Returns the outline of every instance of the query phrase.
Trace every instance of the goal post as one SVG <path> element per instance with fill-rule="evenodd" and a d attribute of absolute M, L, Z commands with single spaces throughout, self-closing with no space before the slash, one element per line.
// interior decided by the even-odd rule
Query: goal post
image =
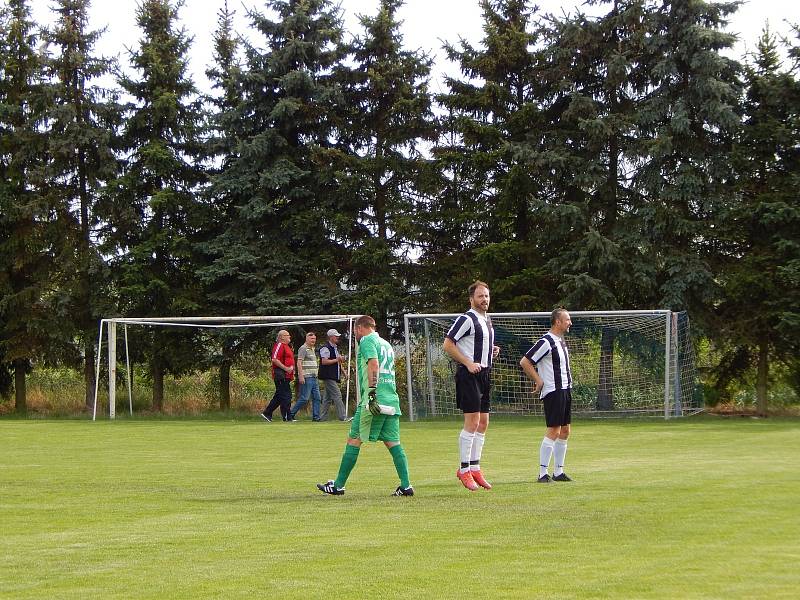
<path fill-rule="evenodd" d="M 126 366 L 126 378 L 129 412 L 133 414 L 130 356 L 128 340 L 128 326 L 171 328 L 230 329 L 241 329 L 264 328 L 275 329 L 293 326 L 346 324 L 348 333 L 347 372 L 355 355 L 353 329 L 354 322 L 360 315 L 285 315 L 281 316 L 250 316 L 216 317 L 205 316 L 187 317 L 107 318 L 100 320 L 95 374 L 95 384 L 92 419 L 96 421 L 97 413 L 99 383 L 104 331 L 106 335 L 106 347 L 107 353 L 109 418 L 114 420 L 116 413 L 116 401 L 118 350 L 118 326 L 122 325 Z M 349 405 L 350 386 L 348 382 L 346 393 L 345 406 Z"/>
<path fill-rule="evenodd" d="M 695 364 L 688 317 L 686 312 L 652 311 L 571 311 L 572 327 L 566 338 L 571 357 L 573 414 L 591 417 L 640 416 L 681 417 L 702 411 L 702 400 L 695 388 Z M 410 419 L 457 415 L 461 413 L 455 405 L 454 362 L 443 351 L 443 337 L 459 314 L 409 314 L 404 317 L 407 395 Z M 550 327 L 551 312 L 520 312 L 516 313 L 491 313 L 496 343 L 502 351 L 493 364 L 491 401 L 493 413 L 512 415 L 543 415 L 542 399 L 532 393 L 532 383 L 524 375 L 518 362 L 527 351 Z"/>

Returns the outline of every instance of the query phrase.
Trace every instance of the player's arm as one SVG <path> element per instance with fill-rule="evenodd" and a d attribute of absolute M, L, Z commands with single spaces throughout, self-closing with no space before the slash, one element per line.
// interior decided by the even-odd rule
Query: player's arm
<path fill-rule="evenodd" d="M 368 410 L 374 415 L 380 415 L 380 410 L 377 401 L 376 393 L 379 371 L 379 363 L 377 358 L 371 358 L 367 360 L 367 380 L 369 388 L 367 394 L 368 405 L 367 406 Z"/>
<path fill-rule="evenodd" d="M 367 376 L 368 384 L 369 388 L 376 388 L 378 380 L 379 368 L 379 363 L 377 358 L 370 358 L 367 362 Z"/>
<path fill-rule="evenodd" d="M 443 347 L 443 349 L 447 355 L 457 362 L 465 366 L 470 373 L 474 374 L 479 372 L 482 368 L 480 363 L 475 363 L 461 352 L 453 340 L 449 337 L 445 337 Z"/>
<path fill-rule="evenodd" d="M 520 365 L 526 376 L 534 382 L 534 387 L 533 389 L 534 393 L 539 393 L 543 387 L 543 381 L 534 364 L 527 356 L 523 356 L 520 361 Z"/>

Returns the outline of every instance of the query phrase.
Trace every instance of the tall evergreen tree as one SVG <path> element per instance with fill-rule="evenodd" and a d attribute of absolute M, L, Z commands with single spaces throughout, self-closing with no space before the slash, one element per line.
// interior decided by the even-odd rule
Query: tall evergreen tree
<path fill-rule="evenodd" d="M 332 115 L 341 98 L 331 73 L 342 57 L 341 39 L 342 31 L 338 12 L 328 0 L 270 0 L 266 7 L 275 18 L 254 11 L 249 14 L 254 30 L 262 37 L 263 49 L 248 43 L 241 73 L 236 78 L 237 105 L 220 116 L 221 135 L 230 146 L 230 154 L 222 162 L 219 172 L 212 177 L 211 193 L 224 217 L 224 227 L 203 246 L 209 262 L 200 273 L 217 303 L 251 314 L 287 314 L 313 311 L 323 303 L 319 300 L 337 292 L 338 284 L 325 266 L 331 263 L 332 244 L 326 232 L 335 190 L 335 179 L 331 169 Z"/>
<path fill-rule="evenodd" d="M 800 350 L 800 306 L 798 270 L 800 263 L 800 208 L 796 199 L 800 164 L 800 108 L 797 79 L 782 69 L 776 38 L 766 29 L 759 40 L 752 62 L 745 69 L 747 91 L 744 102 L 744 122 L 734 153 L 736 170 L 739 176 L 739 191 L 726 208 L 721 226 L 725 233 L 727 256 L 720 269 L 724 290 L 719 309 L 721 326 L 728 349 L 718 369 L 718 386 L 723 393 L 731 378 L 742 378 L 755 364 L 758 413 L 766 414 L 770 364 L 777 360 L 792 363 Z"/>
<path fill-rule="evenodd" d="M 738 7 L 738 2 L 677 1 L 665 0 L 652 14 L 645 55 L 651 92 L 642 100 L 638 113 L 640 165 L 633 182 L 648 201 L 640 213 L 649 243 L 645 252 L 646 260 L 656 265 L 657 305 L 675 310 L 690 309 L 699 331 L 711 329 L 713 317 L 711 311 L 720 293 L 713 265 L 720 252 L 716 235 L 709 235 L 709 224 L 717 224 L 721 210 L 733 191 L 731 147 L 740 122 L 740 64 L 723 53 L 735 43 L 735 35 L 723 31 L 728 18 Z"/>
<path fill-rule="evenodd" d="M 652 306 L 655 272 L 641 252 L 645 245 L 639 211 L 646 198 L 632 186 L 632 175 L 640 161 L 636 149 L 638 107 L 648 91 L 647 64 L 642 60 L 648 32 L 647 21 L 652 9 L 645 0 L 591 0 L 588 5 L 611 5 L 608 13 L 598 17 L 589 17 L 580 11 L 575 14 L 549 18 L 541 22 L 542 47 L 536 78 L 541 82 L 543 108 L 546 118 L 536 143 L 519 145 L 532 167 L 542 164 L 551 175 L 549 186 L 556 204 L 542 207 L 547 220 L 548 244 L 560 250 L 548 264 L 548 270 L 558 279 L 560 300 L 570 307 L 585 309 L 613 309 Z"/>
<path fill-rule="evenodd" d="M 55 312 L 59 307 L 53 266 L 56 250 L 52 244 L 54 214 L 47 202 L 42 171 L 47 161 L 46 138 L 43 132 L 46 102 L 42 87 L 43 71 L 42 57 L 36 50 L 38 39 L 28 3 L 24 0 L 9 0 L 0 10 L 0 151 L 0 360 L 10 365 L 14 380 L 16 411 L 23 414 L 27 411 L 26 378 L 34 359 L 44 358 L 53 353 L 64 314 Z"/>
<path fill-rule="evenodd" d="M 543 285 L 542 263 L 532 235 L 537 220 L 533 212 L 536 198 L 541 194 L 541 183 L 525 161 L 520 159 L 518 145 L 535 135 L 542 120 L 535 80 L 535 59 L 529 48 L 537 41 L 529 29 L 531 13 L 523 0 L 482 0 L 485 36 L 479 49 L 462 40 L 460 49 L 447 43 L 445 47 L 448 58 L 459 63 L 464 79 L 447 78 L 448 92 L 437 97 L 446 112 L 444 138 L 433 151 L 445 176 L 439 201 L 431 205 L 430 216 L 437 235 L 423 251 L 422 260 L 431 267 L 432 283 L 438 279 L 442 304 L 454 309 L 462 302 L 463 292 L 471 280 L 480 277 L 490 282 L 498 300 L 497 308 L 524 309 L 549 302 L 550 281 Z"/>
<path fill-rule="evenodd" d="M 360 16 L 361 31 L 353 41 L 351 49 L 352 66 L 340 69 L 344 87 L 344 104 L 350 111 L 337 135 L 350 157 L 346 164 L 347 176 L 343 183 L 338 225 L 343 225 L 342 237 L 347 240 L 344 284 L 358 290 L 359 310 L 374 315 L 381 331 L 387 332 L 387 321 L 407 309 L 413 279 L 411 254 L 419 232 L 414 216 L 418 209 L 427 161 L 423 158 L 422 147 L 435 139 L 437 132 L 428 88 L 431 60 L 419 51 L 405 50 L 397 16 L 403 0 L 381 0 L 375 16 Z"/>
<path fill-rule="evenodd" d="M 111 136 L 118 124 L 119 118 L 114 92 L 98 85 L 97 80 L 112 73 L 113 61 L 94 56 L 93 49 L 102 32 L 88 30 L 89 0 L 57 0 L 53 9 L 57 15 L 55 27 L 44 36 L 54 54 L 47 60 L 46 69 L 49 90 L 48 143 L 50 158 L 47 170 L 48 187 L 52 204 L 58 207 L 61 234 L 59 238 L 61 263 L 59 267 L 67 276 L 64 292 L 70 298 L 72 322 L 82 346 L 83 368 L 86 388 L 85 401 L 88 408 L 93 405 L 95 361 L 95 341 L 97 321 L 112 308 L 104 299 L 108 297 L 106 268 L 92 236 L 96 220 L 94 209 L 101 186 L 116 175 L 116 159 L 111 147 Z"/>
<path fill-rule="evenodd" d="M 652 8 L 646 0 L 615 0 L 611 2 L 589 1 L 589 6 L 610 5 L 608 13 L 592 18 L 580 11 L 572 15 L 551 16 L 540 21 L 538 30 L 543 42 L 537 52 L 538 59 L 536 79 L 539 83 L 544 118 L 536 137 L 517 145 L 518 151 L 545 184 L 539 210 L 543 222 L 540 247 L 555 249 L 545 268 L 558 283 L 559 302 L 574 309 L 611 309 L 651 307 L 655 290 L 655 270 L 642 253 L 649 243 L 644 237 L 640 212 L 647 199 L 632 185 L 636 167 L 641 162 L 636 148 L 638 109 L 649 88 L 648 65 L 643 59 L 649 31 L 647 27 Z M 613 358 L 616 330 L 605 327 L 602 332 L 597 406 L 601 410 L 613 409 Z"/>
<path fill-rule="evenodd" d="M 202 110 L 194 85 L 186 72 L 190 42 L 184 29 L 178 27 L 178 11 L 182 3 L 169 0 L 143 0 L 136 12 L 137 23 L 143 33 L 139 46 L 130 53 L 134 75 L 123 76 L 118 83 L 135 100 L 126 107 L 125 122 L 121 136 L 121 150 L 124 154 L 122 173 L 109 187 L 107 199 L 99 208 L 104 210 L 106 254 L 110 256 L 123 313 L 131 315 L 148 316 L 188 315 L 197 311 L 201 301 L 195 266 L 194 244 L 200 225 L 196 197 L 205 179 L 197 157 L 201 155 L 200 133 L 202 125 Z M 148 357 L 153 384 L 153 407 L 160 411 L 163 406 L 163 387 L 165 371 L 176 373 L 193 366 L 196 353 L 190 335 L 169 335 L 157 328 L 149 337 Z"/>
<path fill-rule="evenodd" d="M 236 110 L 241 102 L 240 84 L 241 66 L 238 52 L 239 46 L 233 23 L 235 12 L 230 9 L 227 0 L 218 13 L 217 26 L 213 38 L 214 49 L 213 62 L 206 71 L 213 91 L 205 100 L 210 108 L 207 118 L 207 130 L 205 138 L 205 157 L 208 162 L 207 167 L 211 178 L 222 171 L 236 150 L 238 140 L 232 132 L 238 119 Z M 203 196 L 202 234 L 198 243 L 198 274 L 204 286 L 204 314 L 227 315 L 239 314 L 246 309 L 235 297 L 224 294 L 226 274 L 213 266 L 213 240 L 224 233 L 231 216 L 233 205 L 231 197 L 210 186 Z M 248 347 L 247 339 L 240 334 L 222 331 L 215 337 L 219 342 L 219 349 L 214 345 L 208 361 L 219 367 L 219 393 L 220 409 L 225 410 L 230 409 L 230 372 L 236 355 Z"/>

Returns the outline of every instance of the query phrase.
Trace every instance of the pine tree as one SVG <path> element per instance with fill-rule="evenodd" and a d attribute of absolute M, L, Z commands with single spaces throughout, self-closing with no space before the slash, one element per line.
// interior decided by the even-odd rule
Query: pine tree
<path fill-rule="evenodd" d="M 60 234 L 59 267 L 69 277 L 64 282 L 64 294 L 69 295 L 72 316 L 71 322 L 83 347 L 83 367 L 86 390 L 85 399 L 87 407 L 93 406 L 95 361 L 95 341 L 97 320 L 110 311 L 110 304 L 101 300 L 108 297 L 107 281 L 108 273 L 92 238 L 92 231 L 96 223 L 94 209 L 98 195 L 104 184 L 116 175 L 116 159 L 111 147 L 111 136 L 119 120 L 116 99 L 113 92 L 100 86 L 96 80 L 113 72 L 113 62 L 93 55 L 93 46 L 103 32 L 88 30 L 89 0 L 58 0 L 53 9 L 58 16 L 55 28 L 44 36 L 54 54 L 47 59 L 48 95 L 50 105 L 48 115 L 48 143 L 50 159 L 47 169 L 48 187 L 52 204 L 59 207 Z"/>
<path fill-rule="evenodd" d="M 442 304 L 454 309 L 463 303 L 464 291 L 472 280 L 478 277 L 488 280 L 497 299 L 496 309 L 527 309 L 532 305 L 548 303 L 551 283 L 543 273 L 533 234 L 536 223 L 533 207 L 542 193 L 542 185 L 518 146 L 534 136 L 543 119 L 535 84 L 535 58 L 530 49 L 537 39 L 529 30 L 531 13 L 523 0 L 482 0 L 485 36 L 479 49 L 462 40 L 460 48 L 447 44 L 445 48 L 448 58 L 460 65 L 464 79 L 447 78 L 449 92 L 436 98 L 446 111 L 444 138 L 433 151 L 444 177 L 439 201 L 434 200 L 429 212 L 435 236 L 423 251 L 422 261 L 431 269 L 431 283 L 438 280 Z"/>
<path fill-rule="evenodd" d="M 237 140 L 236 135 L 230 133 L 239 117 L 236 110 L 242 99 L 239 91 L 241 68 L 238 51 L 239 43 L 234 30 L 233 21 L 235 12 L 230 9 L 226 0 L 218 13 L 217 28 L 213 36 L 214 50 L 213 56 L 214 62 L 205 72 L 211 82 L 212 94 L 205 99 L 209 108 L 204 156 L 209 163 L 209 174 L 211 178 L 222 171 L 236 150 Z M 203 195 L 202 232 L 197 246 L 199 259 L 198 274 L 204 286 L 204 314 L 221 315 L 241 314 L 246 308 L 233 297 L 219 298 L 218 292 L 225 289 L 225 273 L 216 270 L 213 266 L 213 255 L 209 257 L 210 243 L 224 233 L 234 209 L 231 197 L 210 186 Z M 248 339 L 240 334 L 223 331 L 213 338 L 219 343 L 219 351 L 214 348 L 208 362 L 219 367 L 219 392 L 220 408 L 227 411 L 230 407 L 230 374 L 234 359 L 249 346 Z"/>
<path fill-rule="evenodd" d="M 540 82 L 544 121 L 535 143 L 519 144 L 520 151 L 533 169 L 540 169 L 549 201 L 541 203 L 542 225 L 541 246 L 557 250 L 545 267 L 558 284 L 558 303 L 576 309 L 649 308 L 658 304 L 656 268 L 644 251 L 650 244 L 641 215 L 649 200 L 634 184 L 638 168 L 643 162 L 638 141 L 642 134 L 639 127 L 640 109 L 650 90 L 651 58 L 646 51 L 657 9 L 648 0 L 589 0 L 588 6 L 608 6 L 609 12 L 592 18 L 579 10 L 574 15 L 549 16 L 538 23 L 541 42 L 536 80 Z M 597 409 L 612 410 L 614 403 L 614 356 L 617 334 L 614 328 L 603 328 L 601 335 Z"/>
<path fill-rule="evenodd" d="M 43 172 L 47 159 L 46 138 L 43 132 L 46 102 L 42 84 L 43 72 L 42 56 L 36 51 L 38 40 L 28 4 L 25 0 L 9 0 L 0 11 L 0 360 L 10 365 L 14 382 L 16 411 L 22 415 L 27 411 L 26 378 L 34 359 L 44 359 L 57 353 L 59 326 L 65 315 L 58 312 L 58 291 L 53 267 L 55 251 L 50 242 L 53 232 L 54 214 L 46 200 Z"/>
<path fill-rule="evenodd" d="M 727 17 L 737 9 L 738 2 L 674 1 L 666 0 L 650 15 L 650 30 L 644 58 L 648 66 L 650 93 L 641 101 L 637 118 L 640 165 L 633 182 L 648 201 L 640 211 L 646 237 L 650 242 L 645 251 L 646 260 L 656 266 L 656 305 L 675 310 L 690 309 L 698 332 L 714 328 L 712 309 L 719 296 L 719 287 L 713 266 L 720 252 L 716 236 L 708 230 L 718 223 L 720 211 L 733 192 L 731 146 L 740 123 L 740 64 L 722 54 L 735 43 L 735 35 L 723 31 Z"/>
<path fill-rule="evenodd" d="M 286 314 L 312 312 L 338 290 L 337 280 L 329 274 L 333 245 L 326 233 L 335 191 L 335 179 L 330 166 L 333 126 L 331 116 L 342 98 L 330 74 L 342 56 L 341 41 L 342 32 L 338 11 L 326 0 L 268 1 L 267 8 L 276 20 L 257 12 L 248 13 L 254 30 L 262 37 L 263 50 L 255 44 L 246 44 L 244 63 L 234 85 L 236 106 L 227 108 L 219 117 L 220 135 L 231 150 L 212 179 L 210 193 L 225 217 L 224 227 L 203 245 L 209 263 L 200 272 L 216 304 L 252 314 Z"/>
<path fill-rule="evenodd" d="M 791 364 L 800 349 L 800 319 L 797 270 L 800 263 L 800 211 L 796 197 L 800 167 L 797 149 L 800 145 L 800 100 L 798 84 L 792 74 L 782 70 L 776 38 L 766 28 L 758 42 L 755 55 L 745 69 L 747 91 L 744 102 L 744 121 L 734 154 L 740 188 L 726 209 L 722 223 L 726 244 L 726 256 L 719 269 L 724 288 L 723 299 L 719 307 L 721 327 L 728 349 L 717 371 L 717 386 L 723 395 L 731 378 L 743 378 L 752 364 L 756 367 L 757 410 L 766 415 L 770 364 L 777 360 Z"/>
<path fill-rule="evenodd" d="M 423 155 L 422 146 L 436 138 L 437 130 L 431 109 L 431 97 L 428 90 L 431 60 L 421 52 L 404 49 L 396 13 L 403 4 L 402 0 L 382 0 L 375 16 L 360 16 L 361 32 L 354 39 L 351 48 L 352 67 L 339 69 L 344 89 L 344 105 L 349 108 L 344 125 L 336 134 L 349 156 L 337 223 L 343 224 L 342 235 L 347 240 L 345 285 L 358 290 L 358 310 L 374 315 L 380 330 L 387 334 L 387 322 L 408 308 L 411 283 L 415 278 L 409 253 L 420 232 L 416 219 L 427 162 Z"/>
<path fill-rule="evenodd" d="M 541 82 L 542 104 L 546 118 L 536 143 L 519 144 L 519 148 L 531 165 L 551 174 L 548 184 L 553 203 L 542 207 L 543 216 L 547 217 L 548 246 L 560 249 L 547 268 L 559 282 L 559 301 L 575 309 L 612 309 L 650 306 L 655 292 L 655 272 L 641 252 L 647 243 L 643 236 L 639 212 L 646 199 L 633 187 L 631 175 L 640 161 L 636 148 L 638 107 L 648 91 L 647 65 L 644 61 L 649 8 L 645 0 L 612 0 L 609 13 L 598 17 L 589 17 L 582 12 L 543 20 L 540 25 L 542 44 L 537 79 Z M 587 3 L 591 5 L 609 4 L 597 0 Z"/>
<path fill-rule="evenodd" d="M 122 174 L 110 184 L 107 200 L 101 207 L 105 223 L 105 253 L 113 258 L 111 262 L 123 313 L 138 316 L 182 316 L 195 313 L 201 305 L 200 288 L 196 275 L 194 246 L 200 223 L 196 197 L 204 181 L 204 174 L 199 165 L 202 110 L 194 85 L 186 72 L 190 42 L 183 28 L 178 29 L 178 11 L 183 3 L 166 0 L 144 0 L 137 9 L 136 18 L 143 35 L 139 47 L 131 52 L 132 68 L 138 76 L 121 76 L 120 85 L 134 100 L 127 106 L 120 149 L 124 156 Z M 151 333 L 147 352 L 153 384 L 153 406 L 160 411 L 163 406 L 163 385 L 165 372 L 178 373 L 195 365 L 194 358 L 197 353 L 191 334 L 170 334 L 158 328 Z"/>

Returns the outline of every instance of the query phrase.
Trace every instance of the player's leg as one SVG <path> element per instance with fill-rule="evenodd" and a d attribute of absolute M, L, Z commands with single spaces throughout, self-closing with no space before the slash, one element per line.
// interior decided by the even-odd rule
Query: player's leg
<path fill-rule="evenodd" d="M 317 488 L 325 493 L 333 495 L 340 495 L 344 494 L 344 488 L 347 480 L 357 462 L 362 442 L 360 411 L 362 409 L 359 407 L 352 422 L 344 452 L 342 456 L 338 473 L 335 480 L 330 480 L 324 484 L 317 484 Z"/>
<path fill-rule="evenodd" d="M 456 405 L 462 410 L 464 419 L 462 429 L 459 434 L 458 442 L 460 466 L 456 473 L 457 477 L 466 488 L 475 491 L 478 487 L 470 472 L 469 466 L 475 435 L 480 422 L 480 392 L 478 388 L 477 379 L 462 365 L 458 365 L 455 375 L 456 397 Z"/>
<path fill-rule="evenodd" d="M 347 443 L 340 467 L 339 472 L 335 481 L 337 487 L 343 488 L 349 476 L 357 461 L 362 442 L 370 440 L 370 432 L 373 415 L 367 410 L 362 411 L 360 406 L 356 411 L 356 415 L 349 430 Z"/>
<path fill-rule="evenodd" d="M 485 440 L 485 434 L 488 427 L 489 417 L 489 412 L 481 412 L 479 422 L 478 428 L 475 433 L 469 465 L 471 474 L 475 482 L 480 486 L 486 489 L 491 489 L 492 485 L 486 480 L 481 469 L 480 463 Z"/>
<path fill-rule="evenodd" d="M 480 486 L 486 489 L 491 489 L 491 485 L 484 477 L 481 468 L 480 463 L 485 440 L 485 435 L 488 428 L 490 407 L 490 395 L 489 374 L 489 370 L 485 370 L 480 373 L 482 379 L 481 383 L 482 391 L 478 425 L 474 436 L 469 465 L 470 471 L 475 482 Z"/>
<path fill-rule="evenodd" d="M 554 452 L 555 442 L 559 435 L 561 419 L 563 412 L 561 408 L 560 394 L 558 390 L 549 393 L 542 399 L 543 403 L 547 428 L 543 439 L 540 446 L 539 474 L 538 483 L 549 483 L 551 479 L 548 473 L 549 464 Z"/>
<path fill-rule="evenodd" d="M 351 473 L 357 462 L 362 442 L 357 438 L 348 438 L 337 475 L 335 482 L 337 488 L 343 489 Z"/>
<path fill-rule="evenodd" d="M 395 490 L 394 495 L 405 496 L 411 496 L 415 493 L 410 483 L 408 464 L 407 457 L 400 441 L 399 424 L 399 416 L 395 415 L 390 416 L 382 415 L 384 421 L 380 425 L 380 429 L 376 437 L 383 442 L 391 454 L 396 471 L 400 481 L 399 487 Z M 376 419 L 376 427 L 381 419 Z"/>
<path fill-rule="evenodd" d="M 564 408 L 562 416 L 562 424 L 559 430 L 558 436 L 554 443 L 554 481 L 572 481 L 564 472 L 565 459 L 567 448 L 567 443 L 571 430 L 571 395 L 570 390 L 564 390 Z"/>

